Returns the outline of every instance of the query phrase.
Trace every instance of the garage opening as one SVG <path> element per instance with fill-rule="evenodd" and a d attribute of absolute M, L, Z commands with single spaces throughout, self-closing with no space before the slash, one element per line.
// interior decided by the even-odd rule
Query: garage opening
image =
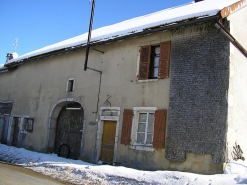
<path fill-rule="evenodd" d="M 82 135 L 83 129 L 84 111 L 79 103 L 70 103 L 62 107 L 57 118 L 57 123 L 55 137 L 55 141 L 54 152 L 59 155 L 59 156 L 73 159 L 77 159 L 80 155 L 81 151 Z"/>

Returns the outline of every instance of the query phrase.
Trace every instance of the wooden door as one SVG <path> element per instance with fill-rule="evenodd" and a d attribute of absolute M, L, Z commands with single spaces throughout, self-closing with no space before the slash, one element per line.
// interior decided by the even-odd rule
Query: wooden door
<path fill-rule="evenodd" d="M 21 118 L 13 118 L 14 120 L 13 119 L 14 123 L 14 130 L 13 135 L 12 146 L 16 146 L 17 148 L 19 133 L 20 119 Z"/>
<path fill-rule="evenodd" d="M 4 116 L 2 115 L 0 115 L 0 141 L 2 144 L 4 132 Z"/>
<path fill-rule="evenodd" d="M 55 149 L 54 147 L 55 153 L 56 153 L 60 155 L 62 157 L 66 157 L 74 159 L 78 159 L 80 155 L 81 148 L 81 144 L 83 125 L 84 115 L 83 110 L 70 110 L 62 109 L 59 114 L 58 119 L 58 121 L 56 130 Z M 69 154 L 67 151 L 67 147 L 66 149 L 65 147 L 66 151 L 62 151 L 63 149 L 64 148 L 59 148 L 64 144 L 66 144 L 69 148 Z"/>
<path fill-rule="evenodd" d="M 111 163 L 113 162 L 114 148 L 115 142 L 116 126 L 116 122 L 112 121 L 104 121 L 103 130 L 102 142 L 101 149 L 101 155 L 100 160 L 106 162 Z"/>
<path fill-rule="evenodd" d="M 9 116 L 8 115 L 4 115 L 4 119 L 3 126 L 4 127 L 3 130 L 3 138 L 2 143 L 5 144 L 7 143 L 8 130 L 9 126 Z"/>

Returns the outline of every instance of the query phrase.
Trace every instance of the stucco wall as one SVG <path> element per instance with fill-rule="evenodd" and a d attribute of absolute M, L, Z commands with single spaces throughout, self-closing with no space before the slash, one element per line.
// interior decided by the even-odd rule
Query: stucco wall
<path fill-rule="evenodd" d="M 96 107 L 98 91 L 99 77 L 95 73 L 90 71 L 84 72 L 83 69 L 83 62 L 81 62 L 83 57 L 82 51 L 79 51 L 71 53 L 39 60 L 18 66 L 17 70 L 6 73 L 0 74 L 0 86 L 1 84 L 0 97 L 1 100 L 14 100 L 14 105 L 12 111 L 12 115 L 16 115 L 20 116 L 27 115 L 34 118 L 34 129 L 33 133 L 27 133 L 26 142 L 25 144 L 27 148 L 39 151 L 46 151 L 46 144 L 48 129 L 48 125 L 49 115 L 53 106 L 61 99 L 74 97 L 78 100 L 87 104 L 86 110 L 89 117 L 95 115 L 91 112 L 96 112 Z M 70 94 L 66 94 L 66 87 L 68 78 L 75 78 L 75 91 Z M 91 149 L 92 154 L 93 149 Z"/>
<path fill-rule="evenodd" d="M 232 154 L 233 146 L 235 146 L 235 141 L 241 147 L 244 153 L 244 157 L 246 158 L 247 147 L 246 143 L 246 139 L 247 127 L 246 128 L 247 120 L 247 100 L 246 96 L 247 88 L 247 76 L 246 72 L 247 68 L 247 59 L 235 46 L 231 44 L 230 65 L 230 81 L 228 95 L 228 102 L 229 106 L 228 117 L 228 134 L 227 138 L 228 148 L 228 159 L 232 161 Z M 236 12 L 232 14 L 227 18 L 230 22 L 230 32 L 243 47 L 247 50 L 247 36 L 246 32 L 247 26 L 247 7 L 243 8 L 243 9 Z"/>
<path fill-rule="evenodd" d="M 96 139 L 97 125 L 89 125 L 89 122 L 98 120 L 97 106 L 100 78 L 100 74 L 94 71 L 87 70 L 86 73 L 83 69 L 85 54 L 85 50 L 81 50 L 61 55 L 37 60 L 18 66 L 18 70 L 0 74 L 0 83 L 1 87 L 0 94 L 0 100 L 13 100 L 14 104 L 12 112 L 12 115 L 27 115 L 35 118 L 34 129 L 33 133 L 27 133 L 25 144 L 27 148 L 39 151 L 46 151 L 46 141 L 48 137 L 49 115 L 52 111 L 52 107 L 65 98 L 74 98 L 80 102 L 85 106 L 85 129 L 84 136 L 85 140 L 83 146 L 85 158 L 90 161 L 94 161 L 95 157 L 94 154 Z M 169 92 L 170 82 L 169 78 L 152 82 L 141 83 L 137 81 L 137 61 L 139 57 L 139 52 L 140 46 L 152 44 L 159 44 L 160 42 L 170 40 L 170 32 L 162 33 L 144 36 L 104 45 L 100 46 L 96 46 L 96 48 L 105 52 L 104 54 L 91 50 L 89 58 L 88 67 L 103 71 L 101 80 L 99 108 L 104 107 L 109 105 L 104 104 L 106 99 L 111 96 L 109 100 L 112 106 L 120 107 L 121 113 L 125 109 L 131 109 L 134 107 L 156 107 L 159 109 L 168 109 L 169 101 Z M 66 93 L 66 85 L 69 78 L 75 78 L 75 88 L 73 93 Z M 120 144 L 118 154 L 126 155 L 132 149 L 128 149 L 126 154 L 125 147 Z M 117 160 L 121 162 L 121 157 L 117 156 Z M 122 124 L 122 113 L 119 120 Z M 121 133 L 121 124 L 119 128 L 119 133 Z"/>
<path fill-rule="evenodd" d="M 96 162 L 96 141 L 98 124 L 103 124 L 103 121 L 98 123 L 97 105 L 100 80 L 100 74 L 94 71 L 87 70 L 86 73 L 83 69 L 85 54 L 85 50 L 79 50 L 73 52 L 34 61 L 18 66 L 18 70 L 0 74 L 0 100 L 13 100 L 14 104 L 12 112 L 12 115 L 28 115 L 35 118 L 33 133 L 27 133 L 24 147 L 34 150 L 43 152 L 47 151 L 47 141 L 50 137 L 48 127 L 53 126 L 49 124 L 49 120 L 55 119 L 51 113 L 54 107 L 61 105 L 60 100 L 65 103 L 66 98 L 71 98 L 84 105 L 84 141 L 82 144 L 82 159 L 92 162 Z M 220 172 L 223 165 L 217 165 L 212 162 L 211 155 L 192 154 L 187 153 L 186 162 L 178 162 L 170 161 L 165 158 L 165 149 L 159 149 L 151 151 L 146 151 L 134 149 L 133 147 L 120 144 L 120 140 L 122 127 L 123 113 L 124 109 L 131 109 L 134 107 L 155 107 L 158 109 L 167 109 L 169 114 L 170 78 L 151 81 L 141 82 L 137 80 L 139 50 L 141 46 L 150 45 L 156 45 L 161 42 L 171 40 L 176 43 L 176 36 L 171 37 L 172 31 L 168 31 L 129 39 L 118 42 L 97 46 L 96 48 L 105 52 L 104 54 L 91 50 L 89 58 L 88 67 L 102 71 L 102 75 L 98 108 L 109 106 L 105 102 L 110 95 L 109 101 L 112 107 L 120 107 L 119 125 L 118 129 L 119 135 L 117 142 L 116 164 L 119 164 L 136 168 L 153 170 L 162 169 L 167 169 L 210 174 Z M 75 78 L 75 88 L 73 93 L 66 93 L 66 85 L 69 78 Z M 180 42 L 188 48 L 190 44 L 186 39 Z M 173 49 L 172 56 L 179 54 Z M 199 47 L 205 43 L 199 42 L 197 46 Z M 96 125 L 88 124 L 95 121 Z M 170 65 L 174 62 L 173 57 Z M 176 74 L 172 71 L 171 76 Z M 187 60 L 191 62 L 194 60 Z"/>

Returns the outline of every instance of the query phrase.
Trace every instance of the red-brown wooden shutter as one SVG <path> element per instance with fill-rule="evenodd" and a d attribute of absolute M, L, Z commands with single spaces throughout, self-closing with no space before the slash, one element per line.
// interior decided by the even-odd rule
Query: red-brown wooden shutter
<path fill-rule="evenodd" d="M 140 52 L 140 57 L 139 70 L 139 74 L 138 79 L 140 80 L 144 80 L 148 79 L 149 71 L 150 60 L 151 50 L 151 46 L 142 46 Z"/>
<path fill-rule="evenodd" d="M 164 148 L 165 144 L 165 140 L 166 124 L 166 115 L 167 111 L 165 110 L 156 110 L 155 113 L 154 129 L 153 142 L 153 148 L 160 148 L 158 149 Z"/>
<path fill-rule="evenodd" d="M 165 78 L 169 77 L 169 73 L 170 59 L 171 41 L 166 41 L 168 42 L 162 42 L 160 45 L 160 53 L 159 66 L 159 70 L 158 74 L 159 78 Z"/>
<path fill-rule="evenodd" d="M 130 145 L 131 137 L 132 120 L 133 116 L 133 110 L 129 110 L 125 109 L 124 112 L 123 118 L 122 131 L 121 140 L 121 144 Z"/>

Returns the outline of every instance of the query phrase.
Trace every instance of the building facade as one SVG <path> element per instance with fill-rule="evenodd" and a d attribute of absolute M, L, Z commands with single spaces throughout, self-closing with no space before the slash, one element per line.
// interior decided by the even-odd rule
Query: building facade
<path fill-rule="evenodd" d="M 89 56 L 88 71 L 83 70 L 83 61 L 86 52 L 85 47 L 62 53 L 53 53 L 49 56 L 43 56 L 6 64 L 3 73 L 0 73 L 0 105 L 6 109 L 1 109 L 1 142 L 11 145 L 45 153 L 56 153 L 64 157 L 79 159 L 93 163 L 109 163 L 115 165 L 121 165 L 146 170 L 174 170 L 208 174 L 222 173 L 226 160 L 231 160 L 232 148 L 236 142 L 240 145 L 243 151 L 247 150 L 244 144 L 247 100 L 244 95 L 247 87 L 246 81 L 247 76 L 244 72 L 247 67 L 246 58 L 215 26 L 218 17 L 208 19 L 174 27 L 170 26 L 162 30 L 131 36 L 121 39 L 96 44 L 93 46 L 102 52 L 91 50 Z M 246 23 L 246 8 L 243 8 L 223 19 L 223 23 L 243 46 L 247 47 L 247 37 L 245 33 Z"/>

